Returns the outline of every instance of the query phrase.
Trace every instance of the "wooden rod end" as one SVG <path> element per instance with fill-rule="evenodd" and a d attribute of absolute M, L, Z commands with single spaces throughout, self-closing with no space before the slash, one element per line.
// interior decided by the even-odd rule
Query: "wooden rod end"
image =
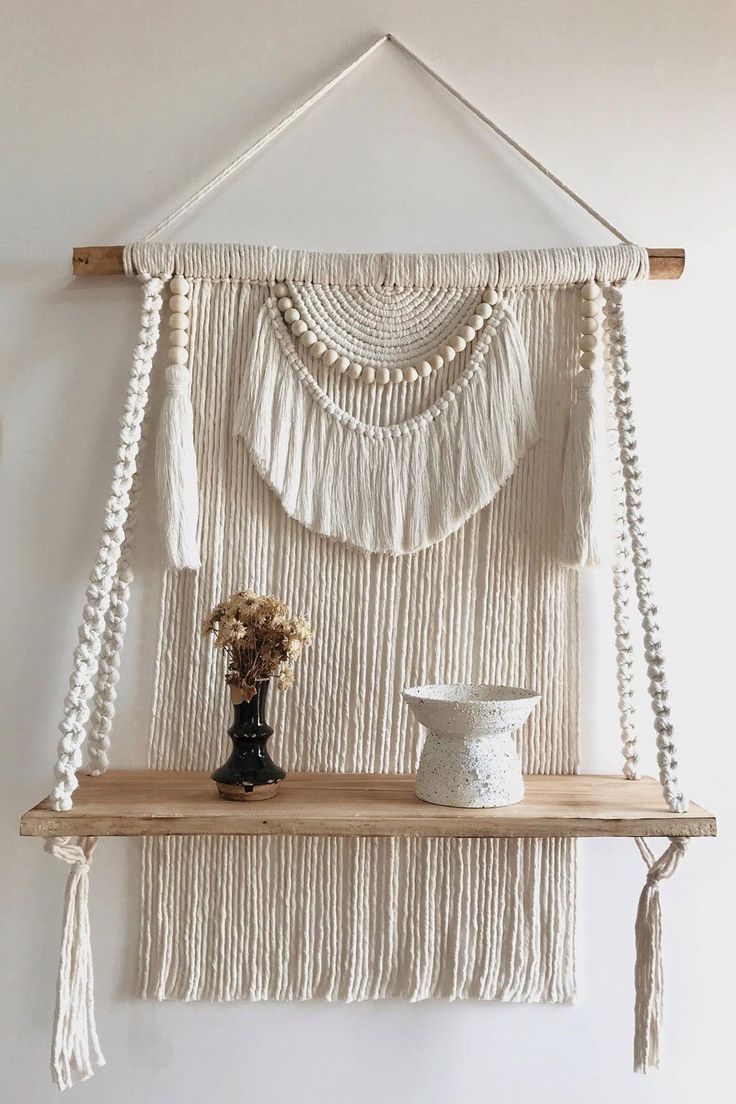
<path fill-rule="evenodd" d="M 75 276 L 124 275 L 123 256 L 123 246 L 105 246 L 73 247 L 72 271 Z"/>
<path fill-rule="evenodd" d="M 665 280 L 676 280 L 682 276 L 685 266 L 685 250 L 680 248 L 656 249 L 648 249 L 650 271 L 649 273 L 650 279 Z"/>

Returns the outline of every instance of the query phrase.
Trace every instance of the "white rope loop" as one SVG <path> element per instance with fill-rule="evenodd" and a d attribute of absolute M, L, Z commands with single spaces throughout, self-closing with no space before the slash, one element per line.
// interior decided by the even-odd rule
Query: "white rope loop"
<path fill-rule="evenodd" d="M 658 1067 L 663 995 L 662 919 L 659 886 L 662 881 L 672 876 L 686 850 L 688 841 L 680 838 L 670 838 L 668 848 L 657 859 L 644 839 L 635 840 L 644 861 L 648 868 L 647 878 L 639 900 L 635 925 L 636 958 L 635 965 L 635 1001 L 634 1072 L 643 1072 Z"/>
<path fill-rule="evenodd" d="M 112 489 L 106 504 L 102 536 L 95 564 L 90 577 L 68 691 L 64 702 L 57 761 L 54 770 L 55 783 L 51 796 L 53 808 L 59 812 L 72 807 L 72 795 L 78 784 L 76 774 L 80 766 L 85 726 L 90 714 L 89 701 L 98 667 L 103 635 L 106 628 L 106 616 L 118 575 L 118 567 L 130 505 L 142 433 L 142 425 L 147 403 L 153 358 L 157 347 L 164 280 L 158 277 L 142 276 L 144 282 L 141 331 L 135 351 L 123 412 L 119 445 L 113 474 Z M 105 748 L 96 743 L 95 750 L 101 752 L 99 763 L 104 762 Z M 117 614 L 122 616 L 123 610 L 119 603 L 123 592 L 119 592 Z"/>
<path fill-rule="evenodd" d="M 651 566 L 641 503 L 642 499 L 641 475 L 629 384 L 630 368 L 627 357 L 627 343 L 619 288 L 610 287 L 605 290 L 604 331 L 611 374 L 623 484 L 625 512 L 631 548 L 634 584 L 643 627 L 644 651 L 649 679 L 649 693 L 654 716 L 660 782 L 669 808 L 674 812 L 684 812 L 688 805 L 677 780 L 677 754 L 670 714 L 669 699 L 656 606 L 653 598 L 650 575 Z"/>

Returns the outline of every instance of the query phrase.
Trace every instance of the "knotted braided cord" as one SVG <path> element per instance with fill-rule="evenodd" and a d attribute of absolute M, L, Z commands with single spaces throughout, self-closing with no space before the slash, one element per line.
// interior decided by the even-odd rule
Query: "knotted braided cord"
<path fill-rule="evenodd" d="M 72 795 L 77 786 L 76 771 L 80 768 L 85 726 L 90 714 L 89 700 L 97 670 L 108 607 L 115 587 L 141 441 L 143 420 L 147 404 L 153 358 L 157 347 L 164 278 L 143 276 L 142 323 L 124 404 L 120 439 L 110 495 L 106 504 L 102 536 L 96 561 L 90 576 L 69 687 L 64 703 L 57 762 L 54 769 L 55 783 L 51 797 L 54 810 L 66 810 L 72 807 Z M 125 592 L 116 589 L 116 601 Z"/>
<path fill-rule="evenodd" d="M 650 575 L 651 564 L 641 503 L 642 499 L 641 475 L 629 384 L 630 368 L 627 357 L 627 342 L 619 287 L 605 288 L 604 329 L 607 362 L 610 368 L 623 486 L 623 502 L 629 539 L 634 585 L 643 628 L 644 651 L 649 679 L 649 693 L 654 717 L 660 782 L 669 808 L 674 812 L 685 812 L 687 803 L 677 780 L 677 754 L 670 714 L 669 699 L 659 626 L 656 619 L 657 611 L 653 596 Z"/>

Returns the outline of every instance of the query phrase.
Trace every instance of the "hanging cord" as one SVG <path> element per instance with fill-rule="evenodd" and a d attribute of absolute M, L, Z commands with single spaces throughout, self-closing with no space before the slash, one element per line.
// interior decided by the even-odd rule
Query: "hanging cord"
<path fill-rule="evenodd" d="M 436 71 L 391 34 L 385 34 L 334 75 L 296 108 L 254 143 L 246 148 L 145 235 L 143 241 L 150 241 L 187 214 L 205 198 L 285 131 L 339 84 L 385 43 L 390 42 L 486 125 L 499 138 L 516 152 L 604 227 L 622 242 L 629 242 L 628 238 L 562 180 L 465 97 Z"/>
<path fill-rule="evenodd" d="M 115 711 L 121 659 L 127 623 L 129 598 L 133 576 L 131 564 L 138 510 L 142 466 L 147 442 L 148 406 L 141 425 L 141 436 L 136 466 L 131 485 L 128 510 L 117 573 L 112 586 L 106 617 L 96 681 L 92 715 L 87 738 L 87 772 L 94 777 L 103 774 L 109 766 L 110 735 Z"/>
<path fill-rule="evenodd" d="M 622 754 L 624 759 L 623 772 L 626 778 L 634 781 L 640 777 L 635 718 L 633 675 L 634 669 L 634 652 L 631 634 L 630 614 L 631 598 L 630 560 L 631 554 L 627 525 L 625 493 L 614 404 L 614 393 L 612 372 L 608 362 L 604 373 L 607 393 L 606 407 L 608 440 L 610 450 L 612 471 L 615 540 L 612 572 L 613 588 L 613 603 L 619 724 Z"/>
<path fill-rule="evenodd" d="M 78 784 L 76 774 L 81 764 L 85 727 L 90 711 L 88 702 L 97 670 L 107 611 L 116 577 L 141 438 L 141 428 L 148 398 L 151 370 L 158 339 L 164 280 L 158 277 L 140 276 L 144 282 L 141 330 L 136 348 L 124 406 L 120 439 L 110 495 L 106 503 L 102 539 L 88 586 L 69 688 L 64 702 L 57 762 L 54 769 L 55 783 L 51 796 L 53 808 L 59 812 L 72 807 L 72 795 Z"/>
<path fill-rule="evenodd" d="M 635 964 L 635 1018 L 634 1041 L 634 1072 L 645 1072 L 649 1069 L 658 1067 L 663 995 L 662 920 L 659 883 L 672 876 L 677 868 L 689 841 L 681 838 L 671 838 L 667 849 L 657 859 L 644 839 L 635 840 L 644 861 L 648 868 L 647 878 L 639 900 L 635 926 L 636 957 Z"/>
<path fill-rule="evenodd" d="M 614 407 L 616 416 L 627 525 L 631 544 L 634 584 L 643 627 L 644 651 L 649 679 L 649 693 L 654 716 L 660 782 L 669 808 L 674 812 L 684 812 L 688 805 L 677 780 L 677 751 L 670 716 L 669 699 L 656 606 L 652 594 L 650 574 L 651 565 L 641 503 L 642 498 L 641 475 L 629 384 L 630 368 L 627 358 L 627 340 L 624 326 L 621 289 L 614 287 L 605 288 L 604 331 L 607 359 L 611 369 Z"/>
<path fill-rule="evenodd" d="M 79 838 L 75 845 L 69 836 L 45 841 L 46 851 L 69 865 L 63 912 L 62 934 L 52 1038 L 51 1069 L 54 1081 L 61 1090 L 72 1087 L 75 1075 L 83 1081 L 94 1075 L 95 1069 L 105 1065 L 96 1030 L 94 1003 L 94 981 L 88 905 L 89 873 L 92 853 L 97 842 L 95 838 Z"/>

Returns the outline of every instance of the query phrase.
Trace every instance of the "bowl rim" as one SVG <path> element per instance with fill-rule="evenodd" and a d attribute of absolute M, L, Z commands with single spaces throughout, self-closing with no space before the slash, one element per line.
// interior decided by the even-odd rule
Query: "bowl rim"
<path fill-rule="evenodd" d="M 536 702 L 541 701 L 541 695 L 538 691 L 527 688 L 501 684 L 479 683 L 468 683 L 434 683 L 405 687 L 401 690 L 403 699 L 408 702 L 425 702 L 433 704 L 460 704 L 470 706 L 495 703 Z M 444 697 L 431 691 L 488 691 L 488 696 L 473 698 L 454 697 L 449 693 Z M 498 695 L 498 691 L 503 691 L 503 696 Z M 493 696 L 495 691 L 497 696 Z"/>

